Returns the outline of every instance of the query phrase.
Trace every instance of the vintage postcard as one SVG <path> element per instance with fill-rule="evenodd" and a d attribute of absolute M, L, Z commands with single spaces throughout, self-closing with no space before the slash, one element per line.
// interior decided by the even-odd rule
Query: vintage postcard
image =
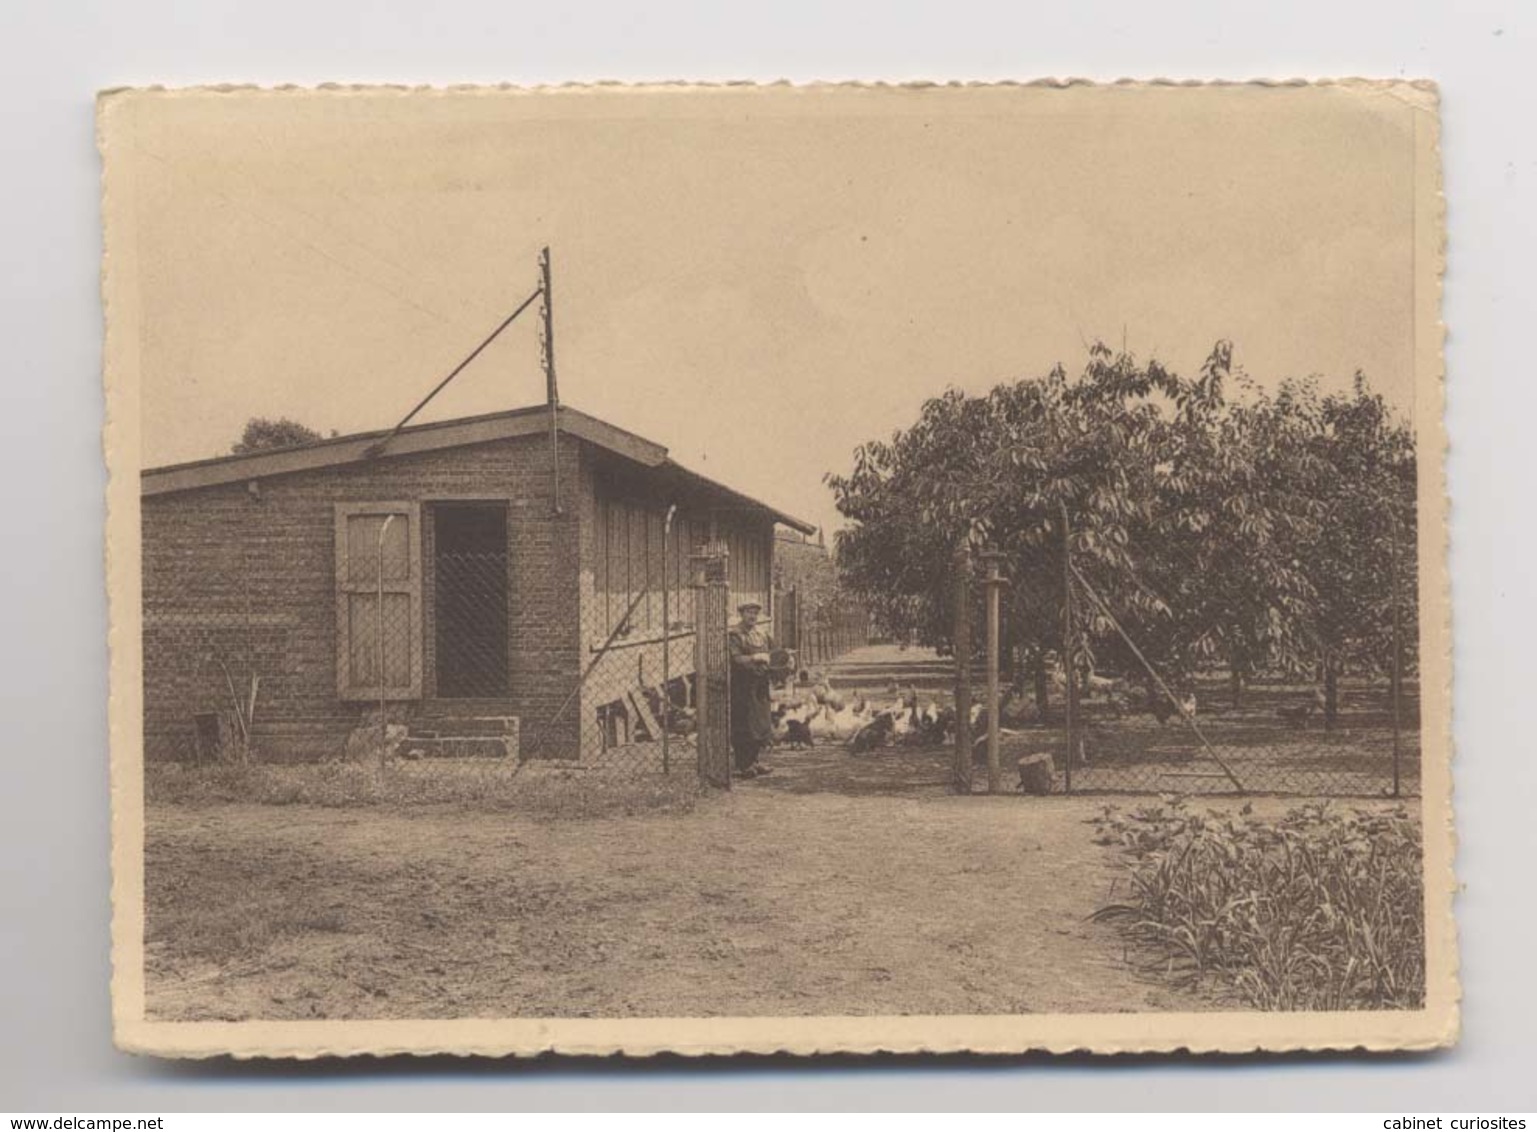
<path fill-rule="evenodd" d="M 1423 82 L 1338 83 L 118 90 L 101 95 L 108 422 L 115 1028 L 124 1049 L 171 1056 L 608 1053 L 1426 1049 L 1457 1039 L 1440 299 L 1443 234 L 1436 89 Z"/>

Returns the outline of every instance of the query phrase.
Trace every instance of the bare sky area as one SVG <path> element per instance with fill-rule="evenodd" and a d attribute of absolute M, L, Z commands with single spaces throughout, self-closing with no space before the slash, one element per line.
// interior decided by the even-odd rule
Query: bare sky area
<path fill-rule="evenodd" d="M 1191 373 L 1219 337 L 1235 341 L 1235 360 L 1261 384 L 1314 373 L 1341 389 L 1357 368 L 1407 410 L 1412 388 L 1413 114 L 1389 93 L 1360 88 L 930 88 L 901 95 L 854 89 L 513 93 L 408 98 L 390 91 L 303 99 L 280 93 L 208 94 L 133 101 L 144 460 L 149 466 L 225 453 L 251 415 L 290 416 L 325 432 L 388 428 L 535 287 L 539 246 L 553 248 L 559 378 L 564 401 L 668 446 L 680 462 L 814 522 L 838 525 L 822 474 L 847 469 L 852 447 L 912 422 L 922 401 L 952 383 L 975 392 L 1061 364 L 1076 372 L 1096 337 Z M 420 419 L 442 419 L 539 402 L 544 394 L 532 310 L 464 372 Z"/>

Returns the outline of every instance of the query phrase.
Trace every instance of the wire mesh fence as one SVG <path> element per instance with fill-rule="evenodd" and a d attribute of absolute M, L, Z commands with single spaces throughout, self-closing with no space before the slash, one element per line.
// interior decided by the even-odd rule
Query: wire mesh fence
<path fill-rule="evenodd" d="M 306 611 L 263 570 L 265 533 L 255 524 L 231 530 L 218 560 L 195 570 L 154 566 L 145 595 L 145 740 L 150 759 L 203 763 L 360 761 L 447 772 L 474 764 L 480 773 L 599 783 L 654 776 L 668 781 L 729 781 L 728 611 L 745 594 L 728 578 L 726 545 L 704 545 L 665 532 L 633 567 L 627 592 L 603 592 L 581 578 L 552 597 L 575 614 L 569 622 L 530 608 L 544 593 L 518 595 L 503 510 L 483 505 L 443 504 L 424 515 L 404 505 L 339 509 L 333 586 L 335 621 Z M 704 716 L 719 739 L 702 760 L 697 734 Z"/>
<path fill-rule="evenodd" d="M 545 719 L 532 718 L 524 759 L 547 767 L 603 775 L 692 774 L 697 772 L 696 736 L 699 692 L 696 664 L 696 631 L 691 617 L 692 591 L 688 592 L 688 615 L 669 616 L 666 623 L 647 624 L 633 608 L 614 626 L 592 611 L 582 618 L 580 646 L 582 669 L 569 677 L 564 695 Z"/>
<path fill-rule="evenodd" d="M 987 766 L 990 789 L 1002 780 L 1070 792 L 1269 793 L 1327 796 L 1410 796 L 1420 790 L 1420 716 L 1413 580 L 1394 570 L 1383 571 L 1380 601 L 1367 610 L 1352 610 L 1348 632 L 1302 638 L 1312 648 L 1288 652 L 1272 646 L 1268 662 L 1252 624 L 1224 623 L 1214 612 L 1205 625 L 1180 624 L 1178 602 L 1202 587 L 1197 564 L 1177 561 L 1137 573 L 1137 594 L 1115 593 L 1078 537 L 1070 536 L 1050 555 L 1012 560 L 965 554 L 958 560 L 955 641 L 969 650 L 968 663 L 957 663 L 957 689 L 971 699 L 971 734 L 959 737 L 953 779 L 957 790 L 969 791 L 982 781 L 975 768 Z M 1277 637 L 1276 619 L 1261 597 L 1251 603 Z M 998 675 L 996 719 L 986 677 L 991 659 Z M 1189 571 L 1187 593 L 1175 597 L 1181 569 Z M 1047 756 L 1048 778 L 1027 774 Z M 1214 600 L 1209 610 L 1234 608 Z"/>
<path fill-rule="evenodd" d="M 507 593 L 508 562 L 505 551 L 440 553 L 436 557 L 435 585 L 438 596 L 434 609 L 434 647 L 437 692 L 441 696 L 492 697 L 505 693 L 508 672 Z"/>
<path fill-rule="evenodd" d="M 235 585 L 223 593 L 205 592 L 190 604 L 184 600 L 173 606 L 146 600 L 143 623 L 144 647 L 147 657 L 172 656 L 176 662 L 153 675 L 154 686 L 145 697 L 144 740 L 148 757 L 192 763 L 245 763 L 259 755 L 258 733 L 272 699 L 292 683 L 291 645 L 297 627 L 292 616 L 254 608 Z"/>
<path fill-rule="evenodd" d="M 775 643 L 795 652 L 802 668 L 817 668 L 870 643 L 872 639 L 869 613 L 862 603 L 844 598 L 814 604 L 808 601 L 797 587 L 774 590 L 772 621 L 772 632 Z"/>

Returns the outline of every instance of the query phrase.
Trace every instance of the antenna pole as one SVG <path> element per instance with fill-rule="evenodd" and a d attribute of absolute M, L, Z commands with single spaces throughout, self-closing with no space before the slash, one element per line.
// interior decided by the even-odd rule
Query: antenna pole
<path fill-rule="evenodd" d="M 562 514 L 560 491 L 558 432 L 559 400 L 556 371 L 553 326 L 553 306 L 550 249 L 546 246 L 541 251 L 539 259 L 541 279 L 540 285 L 542 321 L 542 361 L 546 379 L 552 478 L 552 508 L 555 515 Z"/>

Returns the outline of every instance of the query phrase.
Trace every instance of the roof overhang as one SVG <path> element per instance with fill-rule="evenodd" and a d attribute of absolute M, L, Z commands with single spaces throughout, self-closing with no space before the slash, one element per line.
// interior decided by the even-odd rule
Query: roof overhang
<path fill-rule="evenodd" d="M 405 456 L 548 433 L 550 417 L 546 406 L 535 406 L 494 414 L 408 427 L 391 436 L 389 430 L 349 435 L 301 446 L 215 458 L 143 470 L 141 474 L 141 496 L 147 497 L 346 465 L 362 465 Z M 816 527 L 690 470 L 670 459 L 667 448 L 577 410 L 562 405 L 558 410 L 558 430 L 648 468 L 662 469 L 706 492 L 726 496 L 738 506 L 762 511 L 776 522 L 810 535 Z M 380 451 L 379 442 L 388 439 L 387 445 Z"/>
<path fill-rule="evenodd" d="M 793 529 L 807 535 L 815 533 L 817 526 L 787 514 L 687 468 L 670 458 L 665 458 L 661 466 L 665 471 L 689 484 L 702 493 L 725 497 L 735 509 L 763 512 L 776 523 Z"/>

